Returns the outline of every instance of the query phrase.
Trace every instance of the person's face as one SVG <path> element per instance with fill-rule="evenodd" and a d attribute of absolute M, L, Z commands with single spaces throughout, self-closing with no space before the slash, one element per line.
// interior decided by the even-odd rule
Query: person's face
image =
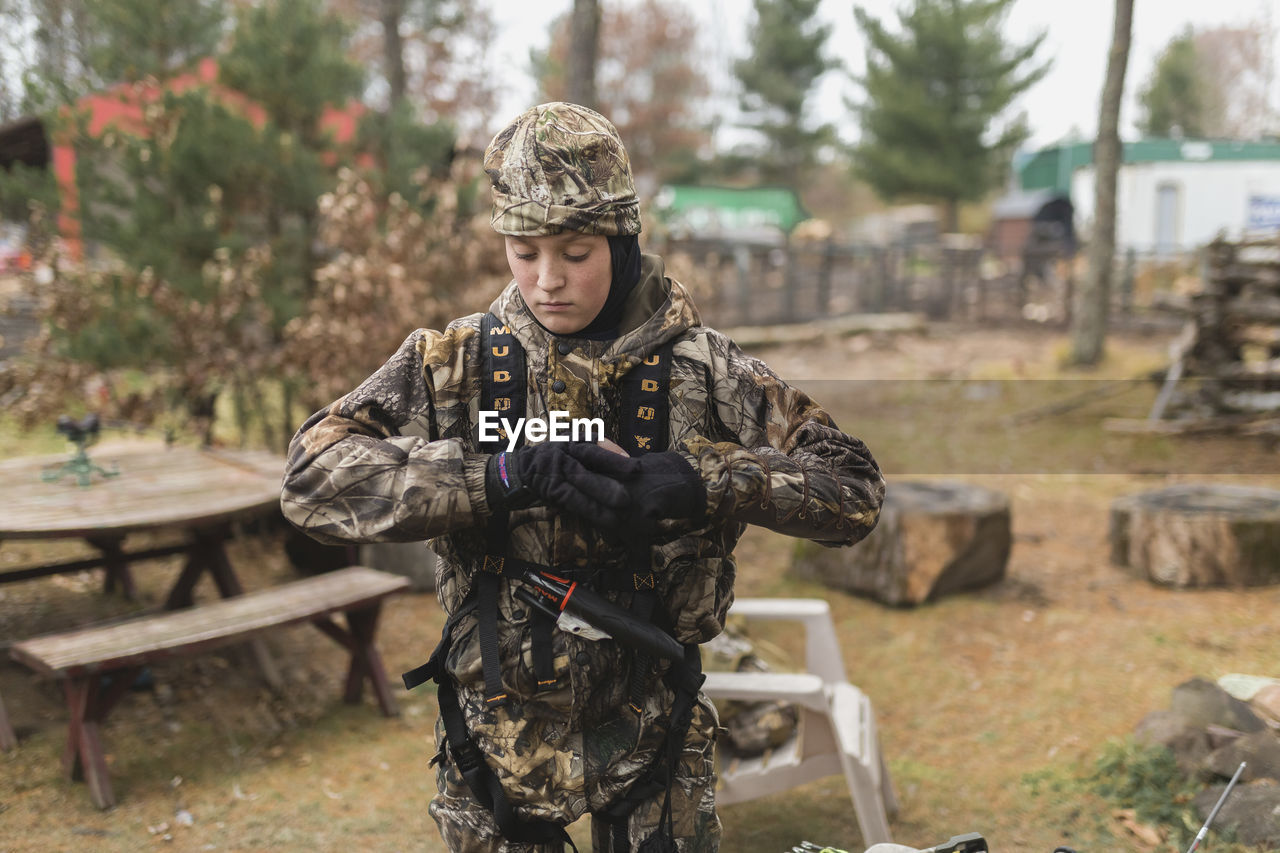
<path fill-rule="evenodd" d="M 505 237 L 508 263 L 521 295 L 537 320 L 553 334 L 570 335 L 586 327 L 600 312 L 611 290 L 612 266 L 607 237 L 567 231 L 557 235 Z"/>

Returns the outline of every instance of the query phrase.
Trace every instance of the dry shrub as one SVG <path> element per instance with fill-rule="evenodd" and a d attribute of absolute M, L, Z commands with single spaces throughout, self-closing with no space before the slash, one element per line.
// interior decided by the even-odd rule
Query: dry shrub
<path fill-rule="evenodd" d="M 285 331 L 284 360 L 288 370 L 308 384 L 308 404 L 318 406 L 351 389 L 391 354 L 414 328 L 440 328 L 458 316 L 485 310 L 509 278 L 501 240 L 489 227 L 487 217 L 471 211 L 459 200 L 475 187 L 474 166 L 455 165 L 447 176 L 423 175 L 422 196 L 426 205 L 415 205 L 394 194 L 383 204 L 370 181 L 351 170 L 341 172 L 336 190 L 320 198 L 320 239 L 338 250 L 316 273 L 315 290 L 303 313 L 288 324 Z"/>
<path fill-rule="evenodd" d="M 117 262 L 74 260 L 52 240 L 24 285 L 38 301 L 41 330 L 27 343 L 24 355 L 0 368 L 0 398 L 7 412 L 27 429 L 64 411 L 97 411 L 106 418 L 194 433 L 211 442 L 219 397 L 230 394 L 241 441 L 255 427 L 267 445 L 281 446 L 300 421 L 299 406 L 311 411 L 351 389 L 394 351 L 414 327 L 441 327 L 454 317 L 486 308 L 508 278 L 501 242 L 475 208 L 476 168 L 460 164 L 441 175 L 422 174 L 420 202 L 414 205 L 397 195 L 382 197 L 370 179 L 343 169 L 336 188 L 318 201 L 317 243 L 331 253 L 315 271 L 310 292 L 299 314 L 279 328 L 263 286 L 274 261 L 265 244 L 237 253 L 221 248 L 202 266 L 202 292 L 197 299 L 147 269 L 132 270 Z"/>

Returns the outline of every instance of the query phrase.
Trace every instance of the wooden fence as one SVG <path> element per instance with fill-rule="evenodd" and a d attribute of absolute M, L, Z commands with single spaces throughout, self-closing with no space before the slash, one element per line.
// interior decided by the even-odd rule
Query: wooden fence
<path fill-rule="evenodd" d="M 873 245 L 799 241 L 781 245 L 710 239 L 671 240 L 658 247 L 675 267 L 692 268 L 697 300 L 705 322 L 718 326 L 776 325 L 857 313 L 916 312 L 929 319 L 977 322 L 1034 322 L 1065 326 L 1069 321 L 1079 259 L 1065 257 L 1057 250 L 1029 253 L 1012 264 L 1000 262 L 982 247 L 955 247 L 942 243 Z M 1138 317 L 1153 305 L 1146 294 L 1135 294 L 1135 274 L 1151 260 L 1131 253 L 1117 256 L 1112 291 L 1112 318 L 1121 323 Z"/>

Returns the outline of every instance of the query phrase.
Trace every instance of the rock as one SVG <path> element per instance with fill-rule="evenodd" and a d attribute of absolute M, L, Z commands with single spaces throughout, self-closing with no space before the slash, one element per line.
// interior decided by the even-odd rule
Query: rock
<path fill-rule="evenodd" d="M 413 542 L 409 543 L 378 543 L 362 545 L 359 549 L 359 560 L 362 565 L 410 578 L 412 590 L 420 592 L 434 591 L 436 584 L 435 572 L 437 556 L 428 546 L 426 542 Z"/>
<path fill-rule="evenodd" d="M 1112 505 L 1110 523 L 1111 561 L 1157 583 L 1176 587 L 1253 586 L 1280 582 L 1280 491 L 1227 485 L 1186 484 L 1117 499 Z"/>
<path fill-rule="evenodd" d="M 1263 783 L 1254 783 L 1234 788 L 1216 818 L 1212 828 L 1218 832 L 1234 831 L 1236 841 L 1246 845 L 1264 846 L 1268 849 L 1277 849 L 1280 844 L 1280 787 Z M 1225 789 L 1225 784 L 1213 786 L 1197 794 L 1193 801 L 1202 821 L 1206 819 Z"/>
<path fill-rule="evenodd" d="M 1217 750 L 1234 742 L 1244 736 L 1244 733 L 1236 729 L 1214 724 L 1205 727 L 1204 731 L 1208 737 L 1211 749 Z"/>
<path fill-rule="evenodd" d="M 1268 685 L 1258 690 L 1249 702 L 1254 711 L 1274 726 L 1280 727 L 1280 685 Z"/>
<path fill-rule="evenodd" d="M 1262 730 L 1266 726 L 1247 704 L 1231 696 L 1214 683 L 1201 678 L 1194 678 L 1173 689 L 1171 710 L 1187 720 L 1189 724 L 1202 728 L 1212 725 L 1218 725 L 1248 733 Z"/>
<path fill-rule="evenodd" d="M 1186 718 L 1172 711 L 1158 710 L 1147 714 L 1135 729 L 1134 738 L 1139 743 L 1163 745 L 1173 753 L 1180 769 L 1189 775 L 1197 772 L 1211 753 L 1210 740 L 1203 728 L 1190 724 Z"/>
<path fill-rule="evenodd" d="M 1243 760 L 1247 764 L 1240 781 L 1247 782 L 1265 778 L 1280 781 L 1280 741 L 1269 729 L 1245 735 L 1216 750 L 1207 757 L 1205 767 L 1220 777 L 1231 778 Z"/>
<path fill-rule="evenodd" d="M 1264 687 L 1270 685 L 1280 685 L 1280 680 L 1269 677 L 1237 673 L 1230 673 L 1217 678 L 1218 685 L 1231 695 L 1243 701 L 1249 701 Z"/>
<path fill-rule="evenodd" d="M 1009 500 L 1003 493 L 958 482 L 903 481 L 890 484 L 878 526 L 864 541 L 850 548 L 830 549 L 804 541 L 798 542 L 790 571 L 794 576 L 819 582 L 836 589 L 867 596 L 891 605 L 917 605 L 951 593 L 992 584 L 1004 578 L 1012 542 Z"/>

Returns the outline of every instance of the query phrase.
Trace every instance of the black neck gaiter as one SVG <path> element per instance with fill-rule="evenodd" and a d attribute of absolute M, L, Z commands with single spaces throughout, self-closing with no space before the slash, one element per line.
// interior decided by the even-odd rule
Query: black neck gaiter
<path fill-rule="evenodd" d="M 610 340 L 618 337 L 621 320 L 627 298 L 640 280 L 641 272 L 641 253 L 637 235 L 607 236 L 611 257 L 612 275 L 609 294 L 599 313 L 587 326 L 568 337 L 596 340 Z"/>

